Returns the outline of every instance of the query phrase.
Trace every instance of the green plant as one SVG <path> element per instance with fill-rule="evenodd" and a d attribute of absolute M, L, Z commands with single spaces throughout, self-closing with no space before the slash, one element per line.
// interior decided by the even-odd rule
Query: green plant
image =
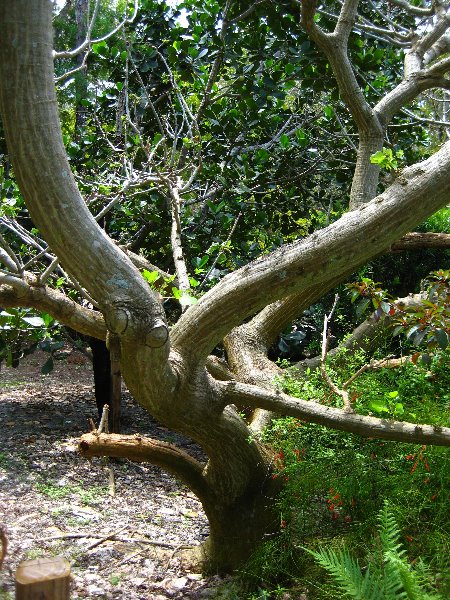
<path fill-rule="evenodd" d="M 39 482 L 35 484 L 39 492 L 47 496 L 52 499 L 61 499 L 67 497 L 73 493 L 73 486 L 66 485 L 64 486 L 58 486 L 50 482 Z"/>
<path fill-rule="evenodd" d="M 436 600 L 443 597 L 429 590 L 430 585 L 423 581 L 424 568 L 417 569 L 408 562 L 405 551 L 402 547 L 400 541 L 400 530 L 386 502 L 379 514 L 379 533 L 380 551 L 372 553 L 365 574 L 361 569 L 358 560 L 353 557 L 347 549 L 336 550 L 332 548 L 322 547 L 318 550 L 304 549 L 316 559 L 318 563 L 332 575 L 344 597 L 354 598 L 356 600 Z"/>
<path fill-rule="evenodd" d="M 400 160 L 404 158 L 404 154 L 403 150 L 399 150 L 395 152 L 392 151 L 392 149 L 383 147 L 382 150 L 378 151 L 370 156 L 370 162 L 379 165 L 381 169 L 390 170 L 398 170 Z"/>
<path fill-rule="evenodd" d="M 61 499 L 73 495 L 78 495 L 82 503 L 86 505 L 96 505 L 102 502 L 102 498 L 108 493 L 108 488 L 104 486 L 93 486 L 89 489 L 85 489 L 79 486 L 69 484 L 61 486 L 49 480 L 36 483 L 37 490 L 52 499 Z"/>
<path fill-rule="evenodd" d="M 123 578 L 124 578 L 124 574 L 112 574 L 109 579 L 110 583 L 114 586 L 118 585 Z"/>
<path fill-rule="evenodd" d="M 405 536 L 409 555 L 419 564 L 422 555 L 429 565 L 429 570 L 440 583 L 444 596 L 447 584 L 441 574 L 448 571 L 449 539 L 445 489 L 449 486 L 449 455 L 443 448 L 366 439 L 292 418 L 276 419 L 264 434 L 264 440 L 274 451 L 275 477 L 283 480 L 285 488 L 279 502 L 280 520 L 279 536 L 263 545 L 246 566 L 245 577 L 269 590 L 276 581 L 296 581 L 309 586 L 308 598 L 322 600 L 338 597 L 322 590 L 319 584 L 321 577 L 317 566 L 295 549 L 324 540 L 334 548 L 340 548 L 344 542 L 351 552 L 361 556 L 367 545 L 367 539 L 375 534 L 378 522 L 378 514 L 386 498 Z M 398 369 L 383 369 L 366 372 L 356 379 L 350 390 L 359 412 L 373 412 L 373 402 L 384 403 L 392 415 L 397 410 L 396 417 L 416 421 L 427 419 L 429 423 L 446 424 L 450 381 L 450 351 L 436 352 L 428 370 L 410 363 Z M 302 376 L 288 369 L 279 380 L 280 387 L 292 395 L 334 406 L 339 400 L 324 383 L 319 371 L 307 372 Z M 345 353 L 329 361 L 328 368 L 335 381 L 344 381 L 368 360 L 363 353 Z M 404 414 L 397 405 L 402 404 Z"/>

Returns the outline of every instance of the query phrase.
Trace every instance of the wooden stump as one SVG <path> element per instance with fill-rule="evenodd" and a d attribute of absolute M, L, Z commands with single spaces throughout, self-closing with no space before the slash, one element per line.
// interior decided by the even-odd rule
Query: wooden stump
<path fill-rule="evenodd" d="M 67 560 L 62 557 L 58 556 L 22 561 L 16 569 L 16 600 L 69 600 L 70 586 L 70 566 Z"/>

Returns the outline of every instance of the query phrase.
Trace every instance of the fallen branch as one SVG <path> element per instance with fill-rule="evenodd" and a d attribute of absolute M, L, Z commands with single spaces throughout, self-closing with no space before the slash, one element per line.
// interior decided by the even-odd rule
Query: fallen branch
<path fill-rule="evenodd" d="M 328 373 L 326 367 L 326 360 L 329 340 L 328 325 L 331 320 L 337 305 L 339 298 L 340 297 L 336 294 L 332 308 L 329 315 L 325 315 L 322 337 L 322 348 L 320 364 L 320 370 L 323 378 L 329 387 L 334 393 L 342 398 L 344 407 L 344 411 L 349 413 L 354 412 L 350 402 L 350 398 L 345 386 L 341 389 L 333 382 Z"/>
<path fill-rule="evenodd" d="M 86 550 L 87 551 L 91 550 L 100 545 L 106 541 L 111 540 L 116 537 L 117 534 L 125 530 L 128 526 L 129 525 L 126 525 L 115 532 L 108 535 L 102 537 L 95 542 L 89 545 Z"/>
<path fill-rule="evenodd" d="M 390 251 L 395 252 L 417 249 L 430 248 L 450 248 L 450 234 L 443 233 L 423 232 L 412 232 L 405 235 L 391 245 Z"/>
<path fill-rule="evenodd" d="M 142 538 L 124 537 L 118 536 L 116 531 L 116 533 L 106 537 L 102 541 L 110 540 L 114 541 L 142 543 L 150 545 L 155 546 L 172 549 L 177 548 L 172 544 L 167 543 L 149 540 Z M 46 537 L 47 538 L 39 538 L 39 541 L 48 541 L 68 539 L 97 538 L 101 538 L 96 534 L 90 533 L 85 533 L 81 534 L 64 534 Z"/>
<path fill-rule="evenodd" d="M 5 558 L 7 553 L 7 549 L 8 543 L 6 535 L 6 531 L 4 526 L 0 526 L 0 546 L 1 544 L 0 551 L 0 569 L 1 569 Z"/>

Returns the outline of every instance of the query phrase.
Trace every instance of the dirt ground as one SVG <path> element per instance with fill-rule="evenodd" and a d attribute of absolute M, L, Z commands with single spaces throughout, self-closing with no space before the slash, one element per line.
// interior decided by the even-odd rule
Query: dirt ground
<path fill-rule="evenodd" d="M 37 352 L 23 360 L 17 369 L 2 368 L 0 373 L 0 525 L 5 529 L 8 543 L 6 556 L 0 575 L 0 599 L 14 598 L 14 572 L 21 560 L 60 555 L 69 560 L 73 579 L 71 600 L 85 598 L 162 600 L 168 598 L 196 599 L 222 597 L 219 591 L 224 582 L 217 577 L 206 577 L 183 566 L 180 555 L 184 548 L 199 545 L 208 535 L 207 522 L 201 506 L 193 494 L 170 476 L 153 466 L 126 461 L 86 460 L 77 453 L 78 437 L 89 430 L 88 418 L 96 415 L 91 364 L 83 355 L 74 352 L 63 360 L 55 362 L 55 370 L 48 375 L 41 375 L 40 370 L 48 355 Z M 180 445 L 194 455 L 199 451 L 192 443 L 159 426 L 133 400 L 125 389 L 122 402 L 123 433 L 140 433 Z"/>

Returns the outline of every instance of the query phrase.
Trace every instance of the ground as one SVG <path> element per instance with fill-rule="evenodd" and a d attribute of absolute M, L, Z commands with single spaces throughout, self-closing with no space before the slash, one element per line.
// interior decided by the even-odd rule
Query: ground
<path fill-rule="evenodd" d="M 198 572 L 185 566 L 180 557 L 183 548 L 199 545 L 208 534 L 207 522 L 200 504 L 189 490 L 158 468 L 149 465 L 99 459 L 88 461 L 78 454 L 77 445 L 78 437 L 89 430 L 88 418 L 96 415 L 92 369 L 88 359 L 75 350 L 56 363 L 54 372 L 42 376 L 40 370 L 49 355 L 37 352 L 23 360 L 18 369 L 2 368 L 0 375 L 0 523 L 5 529 L 8 542 L 7 552 L 0 575 L 0 600 L 13 598 L 15 568 L 22 560 L 61 554 L 70 561 L 73 578 L 71 600 L 85 598 L 162 600 L 168 598 L 201 599 L 221 596 L 217 589 L 224 583 L 216 577 L 205 578 Z M 192 443 L 159 426 L 133 400 L 125 389 L 123 395 L 123 433 L 141 433 L 181 445 L 194 456 L 199 451 Z"/>

